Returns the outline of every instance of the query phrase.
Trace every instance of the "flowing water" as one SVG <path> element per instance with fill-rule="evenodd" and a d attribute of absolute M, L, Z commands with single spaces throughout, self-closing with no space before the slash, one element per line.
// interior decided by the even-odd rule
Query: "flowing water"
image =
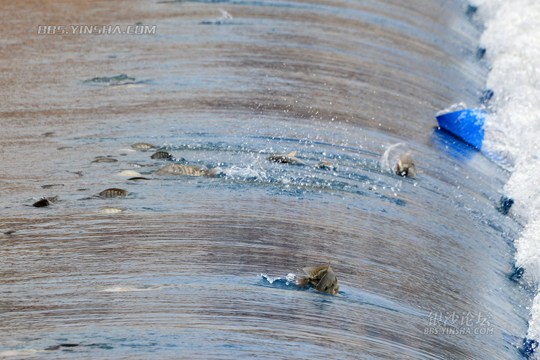
<path fill-rule="evenodd" d="M 435 128 L 434 113 L 460 100 L 475 104 L 487 78 L 486 65 L 476 58 L 480 31 L 466 14 L 465 3 L 432 0 L 409 4 L 397 1 L 132 1 L 128 2 L 36 1 L 17 3 L 2 1 L 1 113 L 0 234 L 0 357 L 19 358 L 255 358 L 519 359 L 518 347 L 526 333 L 530 294 L 508 279 L 513 263 L 512 242 L 523 225 L 495 210 L 509 173 L 482 155 Z M 331 263 L 342 285 L 337 297 L 297 288 L 285 276 L 324 262 Z M 39 25 L 104 25 L 155 25 L 156 33 L 141 35 L 40 34 Z M 397 142 L 412 151 L 419 171 L 416 178 L 400 178 L 380 164 L 384 151 Z M 172 162 L 221 169 L 217 177 L 158 176 L 154 171 Z M 130 144 L 147 141 L 174 155 L 172 160 L 150 159 L 151 151 L 135 151 Z M 296 152 L 301 165 L 269 163 L 269 155 Z M 127 197 L 105 199 L 94 196 L 106 188 L 126 188 Z M 59 196 L 49 208 L 30 206 L 42 197 Z M 135 182 L 120 174 L 127 169 L 149 179 Z M 317 168 L 323 158 L 332 162 L 336 168 Z M 99 156 L 115 158 L 117 162 L 91 162 Z"/>

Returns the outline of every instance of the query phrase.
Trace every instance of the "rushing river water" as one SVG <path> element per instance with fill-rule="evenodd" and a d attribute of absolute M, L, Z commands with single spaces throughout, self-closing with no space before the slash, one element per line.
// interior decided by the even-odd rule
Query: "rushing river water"
<path fill-rule="evenodd" d="M 486 78 L 486 66 L 476 58 L 479 31 L 466 15 L 466 3 L 428 0 L 408 4 L 401 1 L 129 1 L 32 1 L 19 3 L 2 1 L 0 145 L 2 168 L 0 175 L 0 357 L 17 358 L 141 358 L 230 359 L 244 358 L 365 359 L 520 359 L 518 348 L 526 331 L 530 295 L 507 278 L 512 270 L 512 242 L 521 225 L 495 210 L 508 174 L 485 157 L 434 128 L 434 113 L 456 102 L 476 103 Z M 331 263 L 342 285 L 338 297 L 295 288 L 284 276 L 324 262 Z M 39 25 L 104 25 L 155 25 L 155 34 L 137 35 L 38 34 Z M 386 148 L 400 142 L 414 154 L 418 170 L 417 178 L 401 178 L 381 167 L 380 160 Z M 155 170 L 175 162 L 222 169 L 218 177 L 157 176 Z M 135 142 L 150 142 L 174 155 L 172 160 L 150 159 L 151 153 L 130 149 Z M 302 166 L 267 162 L 268 155 L 296 151 Z M 130 191 L 126 198 L 103 199 L 93 196 L 112 186 Z M 58 196 L 58 201 L 43 209 L 30 206 L 41 197 Z M 131 181 L 120 174 L 125 170 L 136 171 L 149 180 Z M 333 162 L 335 170 L 316 167 L 322 158 Z M 97 156 L 109 156 L 117 162 L 92 163 Z"/>

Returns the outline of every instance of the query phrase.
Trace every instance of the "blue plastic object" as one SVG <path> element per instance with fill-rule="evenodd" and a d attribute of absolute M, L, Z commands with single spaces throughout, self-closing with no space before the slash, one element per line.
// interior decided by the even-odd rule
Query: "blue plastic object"
<path fill-rule="evenodd" d="M 476 109 L 464 109 L 462 110 L 456 111 L 440 115 L 436 117 L 440 127 L 472 146 L 479 150 L 481 150 L 484 137 L 484 126 L 486 113 L 482 110 Z"/>

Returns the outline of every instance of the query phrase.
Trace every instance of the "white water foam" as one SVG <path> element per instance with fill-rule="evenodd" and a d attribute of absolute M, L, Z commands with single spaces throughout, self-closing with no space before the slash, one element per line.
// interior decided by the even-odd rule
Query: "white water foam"
<path fill-rule="evenodd" d="M 490 114 L 486 122 L 486 147 L 506 157 L 512 174 L 505 188 L 506 195 L 512 197 L 515 201 L 512 211 L 514 215 L 526 221 L 525 229 L 515 243 L 516 249 L 516 265 L 524 268 L 526 279 L 532 282 L 538 288 L 540 284 L 540 183 L 539 179 L 540 165 L 540 0 L 472 0 L 472 4 L 478 7 L 478 13 L 486 27 L 481 39 L 481 46 L 486 48 L 486 58 L 491 68 L 487 83 L 487 87 L 495 92 L 489 104 Z M 540 294 L 537 293 L 533 303 L 527 338 L 540 341 Z"/>

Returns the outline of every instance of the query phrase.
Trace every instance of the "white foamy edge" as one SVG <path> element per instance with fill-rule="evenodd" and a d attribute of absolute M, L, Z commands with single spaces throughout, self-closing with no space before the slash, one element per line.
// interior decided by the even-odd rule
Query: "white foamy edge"
<path fill-rule="evenodd" d="M 539 64 L 540 54 L 540 2 L 536 0 L 471 0 L 472 4 L 478 7 L 479 14 L 484 21 L 486 27 L 481 39 L 481 45 L 487 49 L 486 55 L 491 68 L 486 86 L 495 92 L 490 104 L 491 116 L 488 116 L 486 124 L 486 144 L 491 150 L 507 157 L 512 163 L 512 174 L 505 188 L 505 194 L 516 200 L 512 212 L 526 221 L 525 229 L 515 243 L 516 249 L 516 265 L 524 268 L 526 279 L 540 286 L 540 183 L 538 175 L 540 171 L 540 140 L 540 68 Z M 527 338 L 540 341 L 540 294 L 537 293 L 533 302 Z"/>

